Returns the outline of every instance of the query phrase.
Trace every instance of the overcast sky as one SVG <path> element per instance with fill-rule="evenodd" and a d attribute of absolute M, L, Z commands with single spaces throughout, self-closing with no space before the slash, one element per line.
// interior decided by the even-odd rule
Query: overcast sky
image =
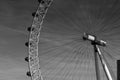
<path fill-rule="evenodd" d="M 82 40 L 82 36 L 84 32 L 85 32 L 96 35 L 98 38 L 107 41 L 107 47 L 100 47 L 103 53 L 108 61 L 109 64 L 112 68 L 116 76 L 116 65 L 115 61 L 120 58 L 120 5 L 120 1 L 118 0 L 54 0 L 54 1 L 50 7 L 46 16 L 44 20 L 43 27 L 41 31 L 40 41 L 39 46 L 39 50 L 40 62 L 43 76 L 48 80 L 83 80 L 96 80 L 95 78 L 94 61 L 93 49 L 90 43 L 90 42 Z M 35 11 L 37 9 L 38 5 L 38 4 L 37 0 L 0 0 L 0 80 L 30 80 L 30 78 L 29 78 L 25 75 L 28 70 L 28 66 L 24 59 L 27 55 L 27 49 L 24 45 L 24 44 L 28 39 L 28 33 L 26 30 L 27 27 L 31 26 L 33 17 L 32 18 L 31 13 Z M 102 70 L 101 72 L 101 76 L 103 80 L 106 80 L 105 75 Z M 89 77 L 85 77 L 86 74 Z"/>

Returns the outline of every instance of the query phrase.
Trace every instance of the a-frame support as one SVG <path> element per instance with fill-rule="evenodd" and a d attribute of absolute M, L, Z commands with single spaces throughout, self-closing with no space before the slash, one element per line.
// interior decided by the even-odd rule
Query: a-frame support
<path fill-rule="evenodd" d="M 98 46 L 98 45 L 101 46 L 106 46 L 106 42 L 102 40 L 97 40 L 96 36 L 84 33 L 83 39 L 86 40 L 92 41 L 91 42 L 92 46 L 93 44 L 94 50 L 95 64 L 96 75 L 96 79 L 98 80 L 102 80 L 100 79 L 100 75 L 99 66 L 98 59 L 99 57 L 104 71 L 108 80 L 113 80 L 112 76 L 110 72 L 110 69 L 108 67 L 104 57 L 103 56 Z"/>

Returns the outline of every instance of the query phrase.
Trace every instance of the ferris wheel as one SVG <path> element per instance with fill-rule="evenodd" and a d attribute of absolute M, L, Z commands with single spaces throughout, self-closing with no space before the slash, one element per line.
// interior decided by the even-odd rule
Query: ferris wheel
<path fill-rule="evenodd" d="M 27 61 L 29 66 L 29 70 L 31 71 L 27 72 L 28 77 L 29 76 L 31 76 L 31 79 L 34 80 L 43 80 L 40 69 L 40 67 L 38 53 L 38 46 L 40 31 L 42 26 L 43 20 L 47 12 L 48 8 L 50 5 L 52 1 L 53 0 L 38 0 L 38 1 L 40 4 L 36 12 L 32 13 L 32 15 L 34 18 L 33 22 L 31 27 L 28 28 L 28 30 L 30 33 L 29 41 L 24 44 L 28 47 L 29 47 L 29 53 L 28 57 L 25 58 L 25 61 Z"/>
<path fill-rule="evenodd" d="M 29 36 L 29 40 L 25 44 L 28 48 L 28 57 L 24 58 L 26 59 L 24 60 L 28 62 L 29 70 L 27 73 L 28 76 L 31 77 L 31 80 L 47 80 L 44 78 L 43 78 L 41 70 L 41 67 L 39 59 L 38 50 L 39 48 L 38 47 L 39 39 L 41 31 L 41 29 L 43 25 L 43 21 L 48 10 L 48 9 L 53 1 L 54 0 L 38 0 L 39 4 L 38 8 L 36 12 L 32 13 L 33 18 L 33 22 L 31 27 L 28 27 L 28 31 L 30 32 Z M 93 47 L 94 55 L 93 54 L 95 62 L 95 64 L 94 62 L 95 68 L 94 66 L 95 70 L 94 72 L 96 73 L 95 76 L 96 76 L 95 80 L 102 80 L 101 77 L 100 68 L 99 70 L 99 66 L 101 63 L 104 72 L 107 79 L 108 80 L 116 80 L 115 76 L 110 66 L 105 57 L 102 53 L 99 47 L 100 46 L 106 47 L 107 46 L 107 42 L 103 41 L 104 40 L 100 40 L 95 36 L 93 35 L 88 33 L 84 33 L 83 35 L 82 33 L 83 37 L 82 41 L 85 42 L 85 40 L 86 40 L 90 41 Z M 76 46 L 79 46 L 77 45 L 73 45 L 75 43 L 76 44 L 76 42 L 71 41 L 73 40 L 71 40 L 66 43 L 62 45 L 58 45 L 60 46 L 64 46 L 65 44 L 69 44 L 72 45 L 76 48 Z M 67 39 L 74 39 L 74 37 L 68 36 Z M 81 47 L 79 47 L 78 50 L 83 50 L 83 48 Z M 83 52 L 82 53 L 81 52 L 82 56 L 83 57 L 78 57 L 80 58 L 84 57 Z M 66 38 L 66 36 L 65 38 L 63 34 L 62 36 L 62 39 Z M 65 48 L 70 48 L 69 46 L 65 46 Z M 62 57 L 66 56 L 66 54 L 63 54 Z M 71 63 L 72 60 L 67 58 L 69 62 L 69 59 Z M 78 80 L 78 79 L 71 78 L 73 79 L 71 80 Z M 61 44 L 57 42 L 57 41 L 56 39 L 56 44 Z M 72 58 L 72 56 L 69 55 L 67 56 Z M 80 39 L 75 40 L 78 41 L 80 41 Z M 57 54 L 56 54 L 52 56 L 57 56 Z M 62 65 L 67 65 L 63 63 L 62 63 Z M 87 77 L 87 80 L 91 80 L 93 79 L 88 79 Z M 77 50 L 75 49 L 72 50 L 76 51 Z M 60 78 L 62 79 L 60 80 L 66 80 L 64 79 Z M 82 79 L 83 78 L 79 78 L 79 80 Z M 80 45 L 84 45 L 82 44 L 78 44 Z M 56 73 L 54 74 L 57 74 L 57 70 Z M 64 74 L 63 72 L 64 75 L 68 75 L 66 74 Z M 61 15 L 61 13 L 58 14 Z M 54 50 L 54 49 L 55 48 L 51 49 Z M 78 60 L 77 63 L 79 63 Z M 73 35 L 75 34 L 70 34 Z M 76 35 L 79 36 L 81 35 Z M 55 63 L 57 64 L 56 61 Z M 49 78 L 47 79 L 48 80 L 49 80 Z M 75 55 L 74 57 L 76 57 Z M 90 57 L 89 55 L 88 57 Z M 99 62 L 98 60 L 99 58 Z M 89 67 L 88 65 L 87 67 Z M 70 70 L 69 68 L 68 70 Z M 60 70 L 58 71 L 60 72 Z M 62 75 L 62 71 L 61 73 Z M 77 30 L 77 27 L 76 28 Z M 61 41 L 62 43 L 62 40 Z M 81 63 L 82 65 L 82 62 Z M 71 73 L 72 75 L 72 72 Z M 82 73 L 81 74 L 82 76 Z"/>

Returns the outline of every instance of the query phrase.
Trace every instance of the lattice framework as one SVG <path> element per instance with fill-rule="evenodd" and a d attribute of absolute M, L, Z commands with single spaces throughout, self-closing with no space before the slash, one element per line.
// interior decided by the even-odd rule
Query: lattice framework
<path fill-rule="evenodd" d="M 27 46 L 28 46 L 28 54 L 29 54 L 27 58 L 26 56 L 25 60 L 28 62 L 29 68 L 29 72 L 28 70 L 27 75 L 31 77 L 31 80 L 43 80 L 43 79 L 40 68 L 38 52 L 38 46 L 40 33 L 42 26 L 42 24 L 48 9 L 50 6 L 53 0 L 38 0 L 39 4 L 38 8 L 36 12 L 32 13 L 32 15 L 34 18 L 33 17 L 33 22 L 31 27 L 28 27 L 28 31 L 30 32 L 29 39 L 29 41 L 24 44 Z"/>

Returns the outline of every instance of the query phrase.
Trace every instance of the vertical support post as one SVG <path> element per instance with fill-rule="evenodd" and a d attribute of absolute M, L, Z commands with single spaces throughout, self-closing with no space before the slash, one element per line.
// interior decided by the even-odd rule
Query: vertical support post
<path fill-rule="evenodd" d="M 113 80 L 112 75 L 111 71 L 110 73 L 110 68 L 108 68 L 108 66 L 106 62 L 108 61 L 105 61 L 105 59 L 100 50 L 98 46 L 98 45 L 102 46 L 106 46 L 106 42 L 102 40 L 97 40 L 96 36 L 84 33 L 83 40 L 87 40 L 91 41 L 91 43 L 94 47 L 94 52 L 95 62 L 96 76 L 97 80 L 100 80 L 100 73 L 99 66 L 98 57 L 99 57 L 104 71 L 106 75 L 108 80 Z M 114 80 L 116 80 L 115 78 Z"/>
<path fill-rule="evenodd" d="M 99 64 L 98 57 L 97 53 L 98 53 L 96 45 L 94 43 L 93 47 L 94 45 L 94 54 L 95 62 L 95 66 L 96 76 L 96 80 L 102 80 L 100 79 L 100 75 Z"/>
<path fill-rule="evenodd" d="M 117 80 L 120 80 L 120 60 L 117 60 Z"/>
<path fill-rule="evenodd" d="M 102 64 L 104 70 L 108 80 L 113 80 L 112 76 L 108 67 L 103 56 L 102 55 L 102 54 L 98 46 L 96 44 L 96 46 L 100 60 Z"/>

